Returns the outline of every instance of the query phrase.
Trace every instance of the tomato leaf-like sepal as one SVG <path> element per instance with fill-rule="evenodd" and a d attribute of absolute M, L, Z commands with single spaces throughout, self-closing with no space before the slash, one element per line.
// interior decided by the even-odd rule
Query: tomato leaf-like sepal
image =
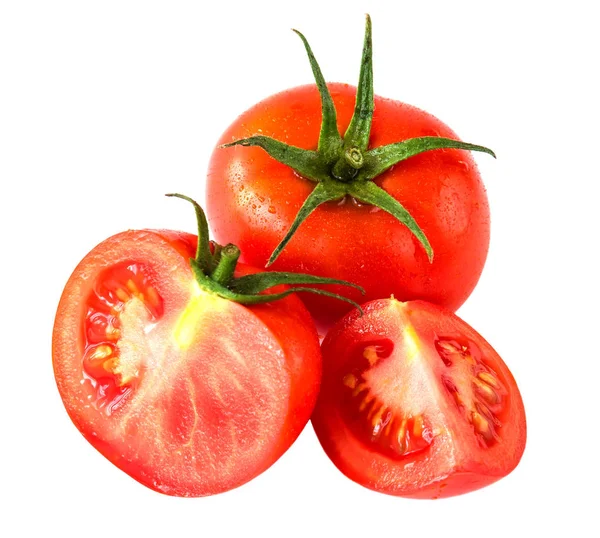
<path fill-rule="evenodd" d="M 270 137 L 259 135 L 225 144 L 221 147 L 226 148 L 236 146 L 252 146 L 261 148 L 277 161 L 290 167 L 306 178 L 317 182 L 328 178 L 327 168 L 318 152 L 303 149 L 283 143 Z"/>
<path fill-rule="evenodd" d="M 433 150 L 450 148 L 483 152 L 488 154 L 495 158 L 495 153 L 490 149 L 485 147 L 448 138 L 428 136 L 409 139 L 404 141 L 374 148 L 364 155 L 364 161 L 365 163 L 359 174 L 358 180 L 370 180 L 376 177 L 397 163 L 424 152 Z"/>
<path fill-rule="evenodd" d="M 372 182 L 363 182 L 350 184 L 348 193 L 359 201 L 379 207 L 393 216 L 407 227 L 423 246 L 430 262 L 433 260 L 433 250 L 426 236 L 409 212 L 394 198 L 385 191 Z"/>
<path fill-rule="evenodd" d="M 236 278 L 227 287 L 205 275 L 195 259 L 191 259 L 190 263 L 199 287 L 204 291 L 231 301 L 246 305 L 261 304 L 285 298 L 289 295 L 298 292 L 306 292 L 333 298 L 349 303 L 363 313 L 362 309 L 358 303 L 340 295 L 325 290 L 301 286 L 295 286 L 278 293 L 249 293 L 245 291 L 241 291 L 235 286 Z M 318 277 L 310 275 L 294 275 L 288 272 L 289 278 L 281 278 L 282 273 L 273 273 L 274 277 L 269 281 L 268 277 L 263 281 L 258 281 L 256 286 L 247 278 L 260 275 L 248 275 L 238 280 L 247 279 L 241 283 L 249 289 L 262 287 L 263 291 L 275 286 L 283 284 L 296 283 L 319 284 L 336 284 L 349 285 L 359 289 L 363 294 L 365 289 L 341 280 Z"/>
<path fill-rule="evenodd" d="M 296 30 L 293 30 L 301 39 L 305 47 L 320 96 L 322 112 L 322 120 L 318 146 L 318 152 L 323 158 L 326 163 L 332 164 L 338 159 L 339 151 L 343 144 L 343 141 L 337 126 L 337 113 L 331 96 L 320 68 L 308 42 L 302 33 Z"/>
<path fill-rule="evenodd" d="M 360 291 L 364 294 L 365 292 L 361 286 L 342 280 L 299 273 L 281 272 L 264 272 L 244 276 L 234 279 L 230 284 L 230 289 L 239 293 L 248 294 L 256 294 L 278 285 L 313 284 L 337 284 L 352 287 Z"/>
<path fill-rule="evenodd" d="M 355 110 L 348 128 L 344 136 L 344 148 L 355 148 L 363 152 L 368 149 L 374 106 L 373 70 L 372 59 L 372 47 L 371 20 L 368 14 L 366 17 L 366 26 L 358 85 L 357 88 Z"/>
<path fill-rule="evenodd" d="M 318 295 L 325 296 L 346 302 L 358 309 L 361 315 L 363 314 L 363 310 L 359 304 L 352 300 L 337 294 L 325 290 L 307 287 L 294 287 L 279 293 L 274 293 L 254 295 L 237 295 L 237 299 L 231 299 L 242 304 L 258 304 L 265 303 L 284 298 L 291 294 L 298 292 L 307 292 Z"/>
<path fill-rule="evenodd" d="M 339 184 L 329 180 L 328 181 L 320 182 L 309 195 L 301 207 L 291 226 L 282 240 L 273 252 L 266 265 L 268 267 L 274 262 L 292 237 L 299 226 L 318 206 L 326 202 L 341 199 L 347 194 L 347 187 L 344 183 Z"/>

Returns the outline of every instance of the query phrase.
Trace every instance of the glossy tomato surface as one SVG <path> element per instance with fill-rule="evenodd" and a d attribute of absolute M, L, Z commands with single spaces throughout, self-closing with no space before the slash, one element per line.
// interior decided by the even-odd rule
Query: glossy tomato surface
<path fill-rule="evenodd" d="M 317 208 L 300 227 L 273 266 L 273 270 L 297 271 L 343 279 L 363 286 L 367 292 L 365 297 L 355 290 L 327 287 L 358 302 L 394 295 L 401 300 L 424 299 L 455 311 L 468 297 L 480 277 L 488 251 L 490 231 L 490 216 L 486 192 L 471 154 L 463 150 L 446 149 L 426 152 L 399 163 L 375 179 L 376 183 L 400 202 L 413 216 L 428 238 L 434 251 L 433 263 L 429 262 L 424 248 L 406 227 L 386 212 L 369 205 L 362 205 L 351 199 L 327 203 Z M 247 263 L 262 268 L 285 234 L 315 184 L 270 157 L 259 147 L 215 148 L 209 167 L 206 198 L 208 218 L 216 239 L 232 241 L 239 246 Z M 316 150 L 321 120 L 321 105 L 316 85 L 295 88 L 269 97 L 242 114 L 224 133 L 218 145 L 260 133 L 305 149 Z M 376 97 L 370 143 L 371 148 L 422 136 L 459 137 L 432 115 L 401 102 Z M 345 132 L 354 110 L 355 88 L 345 84 L 329 84 L 338 115 L 340 133 Z M 312 314 L 323 320 L 332 320 L 350 308 L 347 304 L 317 296 L 304 296 Z"/>
<path fill-rule="evenodd" d="M 350 313 L 333 327 L 322 344 L 324 370 L 322 388 L 312 421 L 323 448 L 337 467 L 349 478 L 371 489 L 393 495 L 422 498 L 446 497 L 467 492 L 494 482 L 512 471 L 518 463 L 524 450 L 526 438 L 526 423 L 523 403 L 513 376 L 498 354 L 477 332 L 451 312 L 422 301 L 405 302 L 390 299 L 374 301 L 364 305 L 365 314 Z"/>
<path fill-rule="evenodd" d="M 53 364 L 58 388 L 69 416 L 88 441 L 113 463 L 140 482 L 156 491 L 177 496 L 201 496 L 222 492 L 241 485 L 268 468 L 290 446 L 308 421 L 316 400 L 321 372 L 321 356 L 314 324 L 301 301 L 292 295 L 276 302 L 246 307 L 200 290 L 192 274 L 189 259 L 194 256 L 196 237 L 175 232 L 146 230 L 121 233 L 102 242 L 83 259 L 67 283 L 57 311 L 53 337 Z M 256 271 L 239 264 L 238 275 Z"/>

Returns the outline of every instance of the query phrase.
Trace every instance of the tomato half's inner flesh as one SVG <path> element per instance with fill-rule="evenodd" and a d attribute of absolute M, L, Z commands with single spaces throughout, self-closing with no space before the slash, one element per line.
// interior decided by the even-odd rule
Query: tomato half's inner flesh
<path fill-rule="evenodd" d="M 493 348 L 474 330 L 454 314 L 429 303 L 418 301 L 403 303 L 390 299 L 366 303 L 364 317 L 353 313 L 337 323 L 322 344 L 324 366 L 323 386 L 313 418 L 313 425 L 323 447 L 333 461 L 348 477 L 374 490 L 401 496 L 432 498 L 460 494 L 494 482 L 514 469 L 524 450 L 526 435 L 525 413 L 520 393 L 509 370 Z"/>
<path fill-rule="evenodd" d="M 69 415 L 86 438 L 106 457 L 137 480 L 157 491 L 178 496 L 197 496 L 218 493 L 243 484 L 270 466 L 281 454 L 308 419 L 314 403 L 320 370 L 314 368 L 315 386 L 306 387 L 313 401 L 300 412 L 292 408 L 292 374 L 285 342 L 263 320 L 260 313 L 200 290 L 192 274 L 188 259 L 194 255 L 193 240 L 175 242 L 173 236 L 152 232 L 127 232 L 104 241 L 82 261 L 67 284 L 57 311 L 53 341 L 53 361 L 58 387 Z M 308 343 L 315 361 L 320 359 L 317 339 Z M 297 304 L 304 310 L 299 299 L 293 297 L 287 308 Z M 298 328 L 299 338 L 308 339 Z"/>

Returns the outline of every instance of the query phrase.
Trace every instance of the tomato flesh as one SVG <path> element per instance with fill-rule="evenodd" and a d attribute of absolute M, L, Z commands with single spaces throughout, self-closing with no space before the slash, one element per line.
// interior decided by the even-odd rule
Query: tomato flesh
<path fill-rule="evenodd" d="M 86 438 L 113 463 L 146 486 L 163 493 L 180 496 L 199 496 L 217 493 L 238 487 L 266 469 L 284 453 L 308 421 L 316 400 L 320 377 L 320 353 L 314 325 L 299 298 L 290 296 L 278 302 L 248 308 L 202 291 L 195 281 L 188 261 L 194 254 L 195 237 L 171 232 L 140 231 L 123 233 L 106 240 L 86 256 L 70 278 L 58 308 L 53 339 L 53 362 L 58 387 L 69 415 Z M 253 270 L 239 266 L 239 275 Z"/>
<path fill-rule="evenodd" d="M 514 469 L 524 450 L 526 434 L 525 414 L 519 391 L 509 370 L 493 348 L 475 331 L 451 312 L 422 301 L 402 303 L 394 299 L 369 302 L 364 306 L 365 316 L 351 313 L 337 323 L 326 337 L 322 346 L 324 365 L 323 387 L 312 420 L 321 444 L 336 466 L 350 478 L 371 489 L 394 495 L 431 498 L 460 494 L 494 482 Z"/>

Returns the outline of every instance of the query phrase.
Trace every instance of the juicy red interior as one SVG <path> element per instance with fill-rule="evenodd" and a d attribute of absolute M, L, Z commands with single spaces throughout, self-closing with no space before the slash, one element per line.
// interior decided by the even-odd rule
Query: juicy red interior
<path fill-rule="evenodd" d="M 505 419 L 507 390 L 498 373 L 486 360 L 479 346 L 472 340 L 462 337 L 438 337 L 435 342 L 436 349 L 444 366 L 444 370 L 441 375 L 442 385 L 458 409 L 459 413 L 473 428 L 474 433 L 480 445 L 485 448 L 491 446 L 499 441 L 502 424 Z"/>
<path fill-rule="evenodd" d="M 389 359 L 394 349 L 394 342 L 388 338 L 363 342 L 354 348 L 348 363 L 348 369 L 340 381 L 342 387 L 342 407 L 347 425 L 357 438 L 368 447 L 395 459 L 426 449 L 430 445 L 432 438 L 430 426 L 424 416 L 407 416 L 402 409 L 397 409 L 387 405 L 376 396 L 364 374 L 381 361 Z"/>
<path fill-rule="evenodd" d="M 164 308 L 162 299 L 153 285 L 147 269 L 142 263 L 126 262 L 111 267 L 100 273 L 86 302 L 87 311 L 82 326 L 84 344 L 82 354 L 84 381 L 91 384 L 96 397 L 90 402 L 98 409 L 102 409 L 109 415 L 117 409 L 131 392 L 135 384 L 134 379 L 124 379 L 119 374 L 119 349 L 118 344 L 121 334 L 121 323 L 120 316 L 127 302 L 134 298 L 139 299 L 147 309 L 151 322 L 155 323 L 162 317 Z"/>

